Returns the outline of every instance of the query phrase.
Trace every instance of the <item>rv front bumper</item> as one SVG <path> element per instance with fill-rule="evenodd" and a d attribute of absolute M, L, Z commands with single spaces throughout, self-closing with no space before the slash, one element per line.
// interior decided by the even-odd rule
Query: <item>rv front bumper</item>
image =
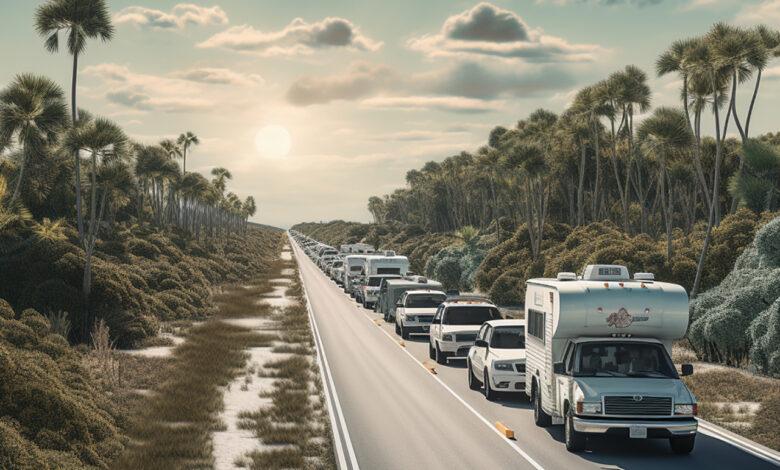
<path fill-rule="evenodd" d="M 647 438 L 665 438 L 675 436 L 681 436 L 692 435 L 696 433 L 698 424 L 697 419 L 671 420 L 616 420 L 596 419 L 573 417 L 573 426 L 575 431 L 590 434 L 597 434 L 615 436 L 623 436 L 628 437 L 631 427 L 643 427 L 647 429 Z"/>

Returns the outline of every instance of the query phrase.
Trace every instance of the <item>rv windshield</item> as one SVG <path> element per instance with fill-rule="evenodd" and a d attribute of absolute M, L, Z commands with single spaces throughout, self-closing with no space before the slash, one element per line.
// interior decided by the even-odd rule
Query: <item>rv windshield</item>
<path fill-rule="evenodd" d="M 442 322 L 443 324 L 452 325 L 480 325 L 487 321 L 501 318 L 500 314 L 497 308 L 484 306 L 452 306 L 447 309 Z"/>
<path fill-rule="evenodd" d="M 358 265 L 353 265 L 351 266 L 350 267 L 350 271 L 354 273 L 362 271 L 362 266 Z"/>
<path fill-rule="evenodd" d="M 381 283 L 383 279 L 393 279 L 400 278 L 400 276 L 370 276 L 369 279 L 368 286 L 376 287 L 380 286 Z"/>
<path fill-rule="evenodd" d="M 673 364 L 663 346 L 658 344 L 635 342 L 591 342 L 580 344 L 575 357 L 573 376 L 624 377 L 671 378 L 675 379 L 679 378 Z"/>
<path fill-rule="evenodd" d="M 490 341 L 490 347 L 496 349 L 525 349 L 525 344 L 524 327 L 520 326 L 515 326 L 511 327 L 497 327 L 492 334 Z"/>
<path fill-rule="evenodd" d="M 415 294 L 409 296 L 406 301 L 406 308 L 437 308 L 446 298 L 446 296 L 439 294 Z"/>

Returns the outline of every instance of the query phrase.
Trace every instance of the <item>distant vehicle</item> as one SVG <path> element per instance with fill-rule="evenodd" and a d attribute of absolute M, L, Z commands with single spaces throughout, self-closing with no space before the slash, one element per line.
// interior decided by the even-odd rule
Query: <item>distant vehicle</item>
<path fill-rule="evenodd" d="M 407 275 L 400 279 L 387 280 L 380 285 L 379 294 L 379 298 L 376 311 L 384 315 L 384 321 L 395 321 L 396 313 L 396 304 L 404 292 L 411 290 L 418 290 L 422 289 L 429 290 L 442 290 L 442 285 L 437 281 L 431 280 L 423 276 L 419 276 L 409 275 L 407 271 Z"/>
<path fill-rule="evenodd" d="M 356 255 L 349 255 L 344 258 L 345 266 L 344 281 L 343 285 L 344 291 L 354 297 L 356 294 L 356 286 L 360 283 L 360 279 L 365 271 L 365 267 L 368 258 L 375 255 L 358 254 Z"/>
<path fill-rule="evenodd" d="M 428 334 L 435 313 L 440 304 L 445 301 L 446 295 L 441 290 L 421 289 L 404 291 L 397 303 L 395 307 L 394 318 L 396 333 L 404 339 L 408 339 L 411 334 Z"/>
<path fill-rule="evenodd" d="M 534 402 L 534 418 L 537 425 L 564 424 L 566 448 L 571 452 L 585 449 L 586 436 L 625 436 L 633 439 L 668 438 L 674 453 L 686 454 L 693 451 L 697 429 L 697 402 L 681 380 L 670 357 L 673 341 L 684 336 L 688 325 L 689 305 L 685 289 L 678 285 L 654 281 L 653 274 L 637 273 L 632 280 L 625 265 L 588 265 L 580 278 L 573 273 L 559 273 L 556 279 L 528 279 L 525 299 L 527 372 L 526 391 Z M 692 374 L 693 366 L 682 365 L 682 375 Z"/>
<path fill-rule="evenodd" d="M 468 300 L 454 298 L 446 300 L 439 306 L 431 323 L 430 330 L 429 356 L 441 364 L 446 364 L 448 359 L 453 358 L 465 359 L 471 347 L 475 341 L 479 330 L 484 323 L 488 321 L 502 319 L 498 308 L 491 302 L 485 299 L 481 300 L 476 299 Z"/>
<path fill-rule="evenodd" d="M 383 275 L 394 275 L 398 277 L 404 276 L 408 270 L 409 264 L 408 258 L 404 256 L 398 256 L 393 252 L 385 252 L 385 256 L 372 256 L 367 258 L 363 275 L 362 290 L 358 295 L 360 300 L 364 305 L 364 307 L 373 306 L 379 299 L 379 288 L 380 284 L 371 280 Z"/>
<path fill-rule="evenodd" d="M 373 275 L 364 280 L 358 292 L 357 297 L 358 302 L 362 303 L 363 307 L 369 309 L 374 307 L 378 299 L 379 287 L 383 281 L 394 279 L 399 279 L 402 277 L 397 274 L 379 274 L 377 275 Z"/>
<path fill-rule="evenodd" d="M 340 246 L 340 251 L 344 253 L 353 254 L 364 254 L 373 253 L 376 251 L 372 245 L 363 243 L 356 243 L 354 244 L 344 244 Z"/>
<path fill-rule="evenodd" d="M 497 391 L 525 393 L 526 356 L 525 345 L 525 320 L 504 319 L 489 321 L 482 325 L 475 342 L 468 354 L 467 365 L 468 383 L 471 390 L 477 390 L 482 386 L 487 400 L 495 400 Z"/>
<path fill-rule="evenodd" d="M 341 277 L 343 273 L 344 259 L 336 259 L 331 265 L 329 273 L 330 277 L 339 284 L 343 283 Z"/>

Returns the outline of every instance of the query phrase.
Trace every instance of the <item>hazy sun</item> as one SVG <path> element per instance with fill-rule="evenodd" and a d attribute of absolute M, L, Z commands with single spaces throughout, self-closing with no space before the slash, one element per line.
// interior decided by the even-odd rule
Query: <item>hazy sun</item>
<path fill-rule="evenodd" d="M 291 139 L 290 135 L 286 129 L 278 125 L 272 125 L 262 128 L 257 134 L 255 140 L 257 150 L 263 157 L 267 158 L 276 159 L 284 157 L 289 154 L 291 147 Z"/>

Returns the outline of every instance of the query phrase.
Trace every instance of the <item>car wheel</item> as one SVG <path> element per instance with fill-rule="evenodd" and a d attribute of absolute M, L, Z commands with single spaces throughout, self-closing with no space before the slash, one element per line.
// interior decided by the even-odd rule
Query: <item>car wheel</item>
<path fill-rule="evenodd" d="M 551 417 L 543 411 L 541 401 L 541 394 L 538 389 L 535 383 L 532 391 L 534 403 L 534 421 L 537 426 L 542 427 L 546 427 L 550 426 L 551 422 Z"/>
<path fill-rule="evenodd" d="M 433 346 L 429 341 L 429 357 L 430 359 L 434 359 L 434 350 Z"/>
<path fill-rule="evenodd" d="M 566 447 L 569 452 L 580 452 L 585 449 L 586 437 L 581 433 L 575 431 L 573 423 L 573 410 L 569 407 L 564 425 L 565 437 L 565 443 Z"/>
<path fill-rule="evenodd" d="M 497 392 L 491 388 L 490 383 L 489 376 L 487 371 L 485 369 L 483 382 L 485 398 L 489 401 L 495 401 L 497 397 Z"/>
<path fill-rule="evenodd" d="M 447 363 L 447 359 L 445 353 L 442 352 L 438 344 L 437 344 L 435 348 L 436 354 L 436 359 L 437 363 L 441 364 L 445 364 Z"/>
<path fill-rule="evenodd" d="M 395 332 L 397 335 L 401 335 L 402 332 L 400 328 L 399 327 L 398 323 L 396 321 L 395 326 Z M 387 322 L 387 318 L 385 316 L 385 318 Z"/>
<path fill-rule="evenodd" d="M 467 361 L 468 375 L 468 385 L 471 390 L 479 390 L 482 384 L 480 382 L 476 377 L 473 372 L 472 365 L 470 360 Z"/>
<path fill-rule="evenodd" d="M 694 448 L 695 442 L 695 435 L 688 436 L 670 437 L 670 445 L 674 453 L 679 454 L 688 454 L 692 452 Z"/>
<path fill-rule="evenodd" d="M 402 323 L 400 326 L 400 330 L 401 336 L 403 339 L 408 340 L 409 338 L 409 334 L 408 330 L 404 330 L 403 325 Z"/>

